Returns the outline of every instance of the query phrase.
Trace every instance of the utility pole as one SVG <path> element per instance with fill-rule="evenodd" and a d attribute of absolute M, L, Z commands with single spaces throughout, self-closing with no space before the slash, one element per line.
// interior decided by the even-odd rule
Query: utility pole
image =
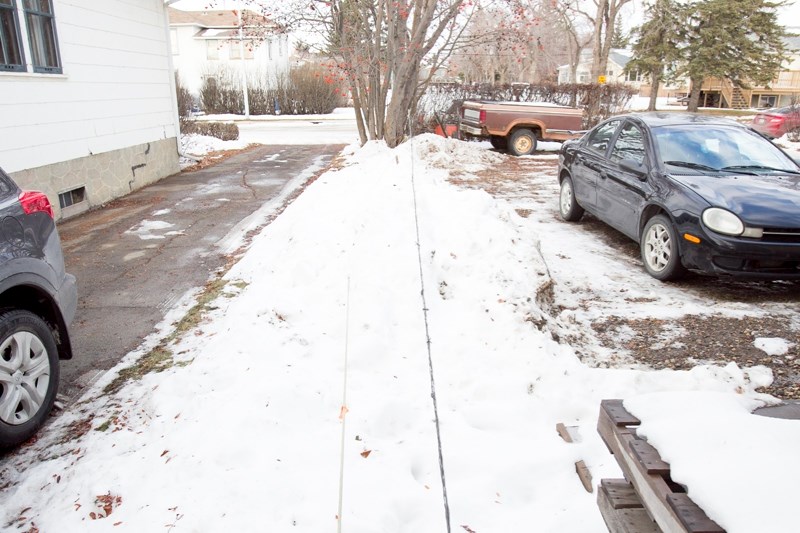
<path fill-rule="evenodd" d="M 241 7 L 237 9 L 238 19 L 238 23 L 239 41 L 241 81 L 242 85 L 244 106 L 244 115 L 248 120 L 250 116 L 249 109 L 249 101 L 247 83 L 246 65 L 245 60 L 244 47 L 243 32 L 242 11 Z"/>

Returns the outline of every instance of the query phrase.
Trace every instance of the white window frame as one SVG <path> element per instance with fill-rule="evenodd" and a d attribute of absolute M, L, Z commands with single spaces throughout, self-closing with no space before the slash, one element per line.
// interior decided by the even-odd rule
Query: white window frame
<path fill-rule="evenodd" d="M 59 74 L 63 73 L 53 4 L 53 0 L 22 0 L 22 10 L 24 14 L 24 32 L 27 33 L 32 68 L 35 73 Z"/>
<path fill-rule="evenodd" d="M 25 54 L 24 49 L 23 42 L 20 31 L 19 16 L 16 5 L 15 0 L 5 0 L 0 6 L 0 48 L 4 51 L 0 57 L 0 72 L 18 72 L 26 70 Z M 7 26 L 2 24 L 2 20 L 7 19 L 11 23 Z M 17 56 L 18 62 L 13 62 L 12 55 Z"/>
<path fill-rule="evenodd" d="M 56 19 L 52 0 L 4 0 L 0 10 L 7 17 L 11 15 L 9 19 L 13 28 L 8 28 L 0 33 L 7 56 L 9 44 L 13 41 L 21 63 L 6 63 L 8 57 L 0 57 L 0 73 L 7 72 L 47 74 L 63 74 L 63 64 L 61 59 Z"/>

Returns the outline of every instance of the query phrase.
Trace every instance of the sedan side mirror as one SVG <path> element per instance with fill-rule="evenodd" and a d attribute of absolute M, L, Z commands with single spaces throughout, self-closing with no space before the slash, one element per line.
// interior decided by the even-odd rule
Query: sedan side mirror
<path fill-rule="evenodd" d="M 645 181 L 647 177 L 648 169 L 646 165 L 642 162 L 637 161 L 633 159 L 624 159 L 619 162 L 620 167 L 624 170 L 632 173 L 638 177 L 641 181 Z"/>

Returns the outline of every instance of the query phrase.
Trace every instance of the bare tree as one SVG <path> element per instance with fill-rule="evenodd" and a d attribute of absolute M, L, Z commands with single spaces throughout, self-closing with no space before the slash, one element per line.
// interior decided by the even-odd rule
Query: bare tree
<path fill-rule="evenodd" d="M 575 8 L 572 3 L 568 2 L 556 2 L 553 7 L 557 14 L 558 26 L 567 33 L 568 60 L 570 76 L 568 81 L 571 83 L 578 83 L 577 71 L 581 58 L 583 50 L 593 42 L 594 37 L 592 33 L 580 23 L 579 13 Z"/>
<path fill-rule="evenodd" d="M 592 82 L 597 82 L 598 76 L 603 75 L 608 71 L 608 60 L 614 38 L 616 22 L 622 8 L 632 0 L 591 0 L 595 8 L 594 12 L 588 11 L 578 4 L 578 0 L 565 0 L 573 11 L 580 13 L 593 25 L 592 71 Z"/>
<path fill-rule="evenodd" d="M 476 4 L 470 0 L 243 0 L 244 4 L 269 19 L 278 21 L 283 29 L 307 31 L 316 35 L 321 50 L 334 61 L 333 67 L 345 74 L 355 110 L 357 125 L 362 143 L 375 139 L 384 139 L 391 148 L 402 142 L 411 128 L 410 114 L 426 85 L 438 68 L 444 64 L 461 37 Z M 422 76 L 423 65 L 429 70 Z"/>
<path fill-rule="evenodd" d="M 410 115 L 426 83 L 449 56 L 453 48 L 462 36 L 472 8 L 466 8 L 464 0 L 317 0 L 310 2 L 297 0 L 290 12 L 295 26 L 322 29 L 325 51 L 346 75 L 355 110 L 361 142 L 373 139 L 384 139 L 388 145 L 394 147 L 403 141 L 411 126 Z M 423 67 L 430 69 L 423 75 Z"/>

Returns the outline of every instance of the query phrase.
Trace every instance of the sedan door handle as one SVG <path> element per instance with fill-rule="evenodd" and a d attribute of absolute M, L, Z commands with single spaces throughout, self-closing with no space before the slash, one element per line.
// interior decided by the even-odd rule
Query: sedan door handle
<path fill-rule="evenodd" d="M 601 179 L 607 179 L 608 177 L 608 173 L 604 171 L 601 171 L 599 174 Z"/>

